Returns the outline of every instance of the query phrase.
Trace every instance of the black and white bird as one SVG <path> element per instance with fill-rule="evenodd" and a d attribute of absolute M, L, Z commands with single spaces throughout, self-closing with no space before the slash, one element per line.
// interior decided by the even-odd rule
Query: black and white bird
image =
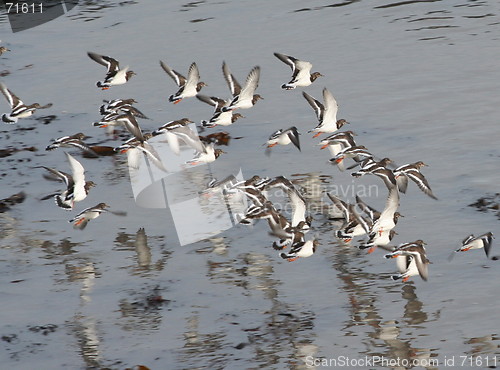
<path fill-rule="evenodd" d="M 47 152 L 48 151 L 54 150 L 60 147 L 75 147 L 84 151 L 92 152 L 89 146 L 86 145 L 83 141 L 87 136 L 81 132 L 76 134 L 67 136 L 63 136 L 54 140 L 54 141 L 46 147 Z"/>
<path fill-rule="evenodd" d="M 127 131 L 136 137 L 140 142 L 145 140 L 141 129 L 134 115 L 130 113 L 125 113 L 123 114 L 110 114 L 104 117 L 101 121 L 93 123 L 93 126 L 103 128 L 110 126 L 120 126 L 124 127 Z"/>
<path fill-rule="evenodd" d="M 456 250 L 450 255 L 449 260 L 451 260 L 456 253 L 461 252 L 465 252 L 474 249 L 484 249 L 487 258 L 489 258 L 493 237 L 492 231 L 476 237 L 472 234 L 466 237 L 462 242 L 462 246 Z"/>
<path fill-rule="evenodd" d="M 270 190 L 276 188 L 280 189 L 288 196 L 292 210 L 292 217 L 291 226 L 296 227 L 302 222 L 303 224 L 300 231 L 306 232 L 310 229 L 310 220 L 307 215 L 308 206 L 306 201 L 301 193 L 297 188 L 290 180 L 283 176 L 278 176 L 273 179 L 268 180 L 263 184 L 264 190 Z"/>
<path fill-rule="evenodd" d="M 336 132 L 323 139 L 318 145 L 320 145 L 322 149 L 328 148 L 329 151 L 332 157 L 335 157 L 341 150 L 352 147 L 356 146 L 354 139 L 355 133 L 351 131 L 346 131 L 342 132 Z M 337 163 L 337 168 L 342 171 L 346 170 L 344 164 L 341 160 L 341 162 Z"/>
<path fill-rule="evenodd" d="M 385 247 L 390 244 L 394 237 L 398 233 L 394 230 L 387 230 L 389 231 L 384 231 L 380 233 L 375 233 L 371 234 L 368 241 L 358 246 L 358 248 L 362 250 L 367 249 L 367 253 L 373 253 L 377 247 L 382 247 L 380 248 L 389 249 Z"/>
<path fill-rule="evenodd" d="M 382 179 L 387 187 L 389 191 L 393 188 L 397 188 L 397 181 L 393 171 L 384 167 L 380 166 L 370 171 L 370 173 Z"/>
<path fill-rule="evenodd" d="M 400 217 L 403 217 L 397 210 L 399 206 L 399 192 L 396 186 L 393 186 L 389 191 L 385 206 L 380 215 L 374 222 L 370 229 L 370 234 L 378 233 L 380 238 L 383 234 L 383 233 L 387 233 L 395 227 Z"/>
<path fill-rule="evenodd" d="M 189 68 L 187 78 L 178 72 L 169 67 L 167 64 L 160 60 L 160 64 L 162 68 L 174 81 L 179 88 L 177 92 L 169 96 L 169 101 L 177 105 L 182 99 L 196 96 L 199 91 L 208 84 L 200 81 L 200 75 L 199 70 L 195 62 L 192 63 Z"/>
<path fill-rule="evenodd" d="M 145 133 L 144 136 L 145 140 L 141 141 L 134 137 L 131 138 L 123 143 L 119 146 L 113 149 L 114 151 L 122 154 L 127 153 L 128 160 L 128 164 L 131 168 L 138 169 L 140 165 L 141 152 L 143 153 L 149 161 L 153 163 L 156 167 L 165 172 L 168 172 L 161 158 L 155 149 L 148 141 L 153 135 L 149 133 Z"/>
<path fill-rule="evenodd" d="M 231 98 L 229 102 L 230 103 L 238 96 L 239 96 L 242 90 L 241 84 L 237 81 L 235 77 L 231 72 L 226 62 L 223 60 L 222 69 L 224 78 L 228 85 L 231 94 Z M 259 95 L 254 93 L 252 97 L 252 103 L 255 104 L 259 100 L 264 98 Z M 247 79 L 248 84 L 248 78 L 253 75 L 251 71 Z M 260 70 L 259 72 L 258 71 L 260 77 Z M 252 84 L 254 83 L 256 82 L 252 82 Z M 252 77 L 253 78 L 256 76 Z M 258 80 L 257 83 L 258 85 Z"/>
<path fill-rule="evenodd" d="M 264 189 L 266 185 L 270 180 L 269 178 L 263 178 L 257 175 L 255 175 L 250 178 L 246 180 L 238 182 L 229 187 L 228 192 L 231 193 L 243 193 L 252 203 L 252 204 L 257 206 L 262 207 L 268 203 L 268 200 L 264 193 Z"/>
<path fill-rule="evenodd" d="M 289 261 L 290 262 L 297 260 L 299 258 L 306 258 L 312 256 L 316 251 L 318 244 L 319 246 L 319 240 L 315 239 L 305 241 L 297 242 L 291 246 L 290 252 L 286 253 L 284 252 L 280 253 L 280 257 Z"/>
<path fill-rule="evenodd" d="M 297 87 L 306 87 L 311 85 L 318 77 L 323 76 L 320 72 L 315 72 L 311 73 L 312 65 L 310 62 L 300 60 L 291 56 L 290 56 L 275 52 L 274 54 L 279 60 L 288 65 L 289 65 L 292 70 L 292 76 L 290 81 L 282 85 L 281 88 L 287 90 L 295 89 Z"/>
<path fill-rule="evenodd" d="M 127 66 L 120 70 L 119 62 L 115 59 L 111 57 L 97 54 L 92 52 L 87 52 L 88 56 L 93 60 L 98 63 L 106 67 L 107 69 L 106 75 L 103 81 L 98 81 L 95 85 L 103 90 L 107 90 L 112 86 L 125 84 L 132 76 L 136 75 L 136 73 L 130 70 L 128 66 Z"/>
<path fill-rule="evenodd" d="M 216 149 L 213 143 L 204 146 L 204 150 L 196 152 L 194 158 L 186 162 L 186 164 L 193 165 L 204 164 L 213 162 L 218 159 L 221 154 L 226 154 L 226 152 L 221 149 Z"/>
<path fill-rule="evenodd" d="M 314 129 L 307 131 L 311 133 L 313 132 L 316 134 L 312 137 L 316 137 L 324 133 L 333 133 L 348 123 L 345 119 L 337 120 L 338 106 L 337 102 L 331 93 L 326 87 L 323 90 L 323 103 L 322 103 L 305 92 L 302 93 L 304 97 L 315 112 L 319 123 Z"/>
<path fill-rule="evenodd" d="M 373 157 L 373 155 L 369 152 L 365 146 L 361 145 L 356 145 L 358 146 L 346 147 L 341 150 L 333 157 L 328 161 L 331 163 L 337 165 L 341 163 L 345 158 L 351 158 L 358 162 L 362 161 L 364 159 Z"/>
<path fill-rule="evenodd" d="M 392 163 L 392 160 L 386 157 L 379 161 L 374 160 L 371 156 L 370 158 L 363 159 L 363 161 L 359 162 L 360 169 L 357 171 L 350 174 L 354 177 L 360 177 L 366 174 L 373 174 L 373 172 L 378 170 L 379 169 L 386 169 L 388 164 Z"/>
<path fill-rule="evenodd" d="M 272 134 L 270 136 L 266 144 L 268 149 L 269 149 L 277 145 L 287 145 L 291 143 L 300 150 L 300 145 L 299 136 L 300 134 L 295 126 L 286 129 L 282 129 L 278 130 Z"/>
<path fill-rule="evenodd" d="M 73 223 L 73 228 L 81 230 L 85 229 L 89 221 L 98 217 L 103 213 L 108 211 L 105 209 L 110 207 L 105 203 L 100 203 L 95 206 L 87 208 L 82 211 L 78 214 L 72 219 L 67 222 Z"/>
<path fill-rule="evenodd" d="M 364 202 L 357 194 L 356 197 L 356 205 L 367 217 L 363 219 L 368 220 L 367 224 L 363 224 L 367 233 L 369 237 L 368 241 L 358 246 L 360 250 L 368 249 L 368 253 L 373 253 L 378 246 L 383 248 L 389 244 L 397 233 L 392 229 L 387 230 L 383 230 L 380 232 L 372 232 L 374 222 L 380 218 L 381 212 L 378 211 Z M 395 212 L 394 214 L 395 224 L 401 216 L 399 212 Z"/>
<path fill-rule="evenodd" d="M 205 147 L 199 138 L 198 134 L 187 125 L 194 122 L 187 118 L 183 118 L 178 120 L 170 121 L 160 127 L 152 132 L 152 136 L 164 135 L 168 143 L 171 150 L 178 156 L 180 152 L 180 141 L 181 141 L 198 152 L 205 152 Z"/>
<path fill-rule="evenodd" d="M 114 99 L 110 101 L 104 100 L 105 104 L 101 105 L 99 109 L 101 115 L 105 116 L 109 114 L 116 114 L 129 113 L 137 117 L 145 119 L 150 119 L 140 111 L 140 110 L 133 106 L 133 104 L 138 102 L 136 100 L 131 98 L 132 99 Z"/>
<path fill-rule="evenodd" d="M 212 117 L 208 120 L 203 120 L 200 125 L 205 128 L 212 128 L 216 126 L 228 126 L 232 124 L 240 118 L 244 118 L 244 116 L 239 113 L 235 113 L 231 111 L 223 111 L 222 109 L 230 104 L 231 101 L 212 96 L 208 96 L 200 94 L 197 94 L 196 97 L 201 101 L 214 107 L 214 111 Z"/>
<path fill-rule="evenodd" d="M 347 218 L 351 221 L 344 223 L 343 227 L 335 231 L 335 236 L 342 240 L 346 243 L 350 243 L 354 237 L 369 234 L 375 220 L 368 217 L 364 217 L 357 213 L 356 209 L 354 204 L 348 204 L 348 205 L 344 203 L 348 208 L 347 212 L 348 214 Z M 330 199 L 334 200 L 333 199 L 330 195 Z"/>
<path fill-rule="evenodd" d="M 437 200 L 437 197 L 433 193 L 428 182 L 424 176 L 420 171 L 420 168 L 427 166 L 424 162 L 420 161 L 412 164 L 406 164 L 395 169 L 393 172 L 396 178 L 399 188 L 401 192 L 405 193 L 407 188 L 408 182 L 408 177 L 416 183 L 420 190 L 433 199 Z"/>
<path fill-rule="evenodd" d="M 427 257 L 425 248 L 425 244 L 421 239 L 414 242 L 402 244 L 395 248 L 394 251 L 385 255 L 386 259 L 396 258 L 397 265 L 400 272 L 400 274 L 391 276 L 392 280 L 397 280 L 402 279 L 403 282 L 408 281 L 411 276 L 419 275 L 424 281 L 428 281 L 428 266 L 430 262 Z"/>
<path fill-rule="evenodd" d="M 353 216 L 350 212 L 349 204 L 344 201 L 331 193 L 327 193 L 327 195 L 334 205 L 336 210 L 332 210 L 330 219 L 339 220 L 343 220 L 343 227 L 353 220 Z"/>
<path fill-rule="evenodd" d="M 344 131 L 342 132 L 337 132 L 330 135 L 322 140 L 318 145 L 320 145 L 322 149 L 329 148 L 333 157 L 342 149 L 357 146 L 353 137 L 357 135 L 352 131 Z M 334 148 L 338 147 L 340 150 L 333 150 L 332 146 Z"/>
<path fill-rule="evenodd" d="M 255 66 L 249 73 L 246 80 L 245 84 L 237 94 L 238 87 L 235 83 L 234 77 L 230 73 L 225 75 L 226 80 L 236 95 L 235 94 L 233 98 L 229 105 L 222 108 L 222 111 L 231 111 L 237 109 L 247 109 L 253 107 L 258 100 L 263 99 L 259 94 L 254 94 L 257 88 L 259 83 L 260 73 L 260 66 Z"/>
<path fill-rule="evenodd" d="M 84 200 L 87 196 L 91 187 L 95 186 L 95 183 L 91 181 L 85 181 L 84 168 L 81 163 L 69 154 L 65 153 L 70 165 L 72 171 L 71 175 L 65 172 L 43 166 L 41 166 L 54 175 L 65 183 L 66 188 L 62 193 L 55 195 L 56 204 L 61 208 L 67 210 L 72 210 L 75 203 Z"/>
<path fill-rule="evenodd" d="M 29 117 L 34 114 L 37 109 L 45 109 L 51 107 L 53 103 L 49 103 L 43 106 L 38 103 L 34 103 L 30 105 L 26 105 L 21 99 L 8 89 L 4 83 L 0 83 L 0 90 L 5 97 L 9 104 L 11 108 L 11 113 L 4 113 L 2 116 L 2 121 L 7 124 L 13 124 L 17 122 L 19 118 L 24 118 Z"/>

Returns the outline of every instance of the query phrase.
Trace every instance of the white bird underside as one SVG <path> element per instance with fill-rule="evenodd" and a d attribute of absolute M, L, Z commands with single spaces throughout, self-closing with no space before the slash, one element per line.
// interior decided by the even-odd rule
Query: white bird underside
<path fill-rule="evenodd" d="M 399 193 L 398 188 L 395 186 L 389 190 L 389 193 L 387 198 L 385 207 L 380 216 L 373 225 L 371 232 L 374 233 L 379 233 L 387 231 L 393 229 L 395 226 L 394 215 L 397 210 L 399 206 Z"/>

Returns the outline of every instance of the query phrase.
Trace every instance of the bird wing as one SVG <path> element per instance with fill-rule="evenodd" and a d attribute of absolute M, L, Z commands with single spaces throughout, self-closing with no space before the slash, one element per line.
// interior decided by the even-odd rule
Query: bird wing
<path fill-rule="evenodd" d="M 305 199 L 297 192 L 295 188 L 288 192 L 293 209 L 292 220 L 292 226 L 296 226 L 302 221 L 307 221 L 305 216 L 307 211 L 307 205 Z"/>
<path fill-rule="evenodd" d="M 312 68 L 312 64 L 309 62 L 304 61 L 296 60 L 295 65 L 295 69 L 292 75 L 291 81 L 289 83 L 291 84 L 296 83 L 301 80 L 309 80 L 310 78 L 310 72 Z"/>
<path fill-rule="evenodd" d="M 81 163 L 74 158 L 74 157 L 69 154 L 65 152 L 65 154 L 69 162 L 70 166 L 72 170 L 72 176 L 75 183 L 78 187 L 78 184 L 84 184 L 85 182 L 84 172 L 84 168 Z"/>
<path fill-rule="evenodd" d="M 489 258 L 489 256 L 491 248 L 492 243 L 493 235 L 490 231 L 489 233 L 483 235 L 479 237 L 483 242 L 484 244 L 484 249 L 487 257 Z"/>
<path fill-rule="evenodd" d="M 287 134 L 291 142 L 301 151 L 299 137 L 299 133 L 296 127 L 292 127 L 288 130 Z"/>
<path fill-rule="evenodd" d="M 373 225 L 374 224 L 363 217 L 362 217 L 356 212 L 355 205 L 353 204 L 349 204 L 349 210 L 350 214 L 355 218 L 353 219 L 357 221 L 357 223 L 361 225 L 364 231 L 368 234 L 369 234 L 371 229 Z"/>
<path fill-rule="evenodd" d="M 311 96 L 304 91 L 303 94 L 304 97 L 313 109 L 314 110 L 318 120 L 321 121 L 323 116 L 324 106 L 321 102 Z"/>
<path fill-rule="evenodd" d="M 402 193 L 406 193 L 407 188 L 408 184 L 408 177 L 403 173 L 399 174 L 398 175 L 396 178 L 397 185 L 399 189 Z"/>
<path fill-rule="evenodd" d="M 199 140 L 199 136 L 193 130 L 187 126 L 179 127 L 169 131 L 182 140 L 188 145 L 197 151 L 202 153 L 206 152 L 205 148 L 201 141 Z"/>
<path fill-rule="evenodd" d="M 72 176 L 65 172 L 54 169 L 48 167 L 42 166 L 45 169 L 64 182 L 68 188 L 72 187 L 74 183 L 73 180 Z"/>
<path fill-rule="evenodd" d="M 428 262 L 426 257 L 424 253 L 422 252 L 418 252 L 415 254 L 413 254 L 419 274 L 424 281 L 428 281 Z"/>
<path fill-rule="evenodd" d="M 346 222 L 348 223 L 353 220 L 352 219 L 348 206 L 345 202 L 329 193 L 327 193 L 327 195 L 334 204 L 344 215 Z"/>
<path fill-rule="evenodd" d="M 388 222 L 391 224 L 393 223 L 394 215 L 399 205 L 399 192 L 396 186 L 389 189 L 389 192 L 384 209 L 377 220 L 373 225 L 372 232 L 376 232 L 384 228 L 384 224 Z"/>
<path fill-rule="evenodd" d="M 19 106 L 24 104 L 17 96 L 8 89 L 4 83 L 0 83 L 0 90 L 7 100 L 12 110 L 13 110 Z"/>
<path fill-rule="evenodd" d="M 464 239 L 462 242 L 462 246 L 468 245 L 467 244 L 471 241 L 475 239 L 475 238 L 474 234 L 471 234 L 465 238 Z"/>
<path fill-rule="evenodd" d="M 145 140 L 140 127 L 134 116 L 131 114 L 125 114 L 120 116 L 116 118 L 116 120 L 122 123 L 129 132 L 137 138 L 141 142 Z"/>
<path fill-rule="evenodd" d="M 215 107 L 217 106 L 217 102 L 215 101 L 213 97 L 210 97 L 206 95 L 201 94 L 197 94 L 196 97 L 199 100 L 205 103 Z"/>
<path fill-rule="evenodd" d="M 324 110 L 323 117 L 322 117 L 324 121 L 333 120 L 335 123 L 337 120 L 336 118 L 338 110 L 338 106 L 337 102 L 334 97 L 331 93 L 327 88 L 324 88 L 323 90 Z"/>
<path fill-rule="evenodd" d="M 253 99 L 253 95 L 258 86 L 259 82 L 260 74 L 260 68 L 259 66 L 255 66 L 249 73 L 247 77 L 245 85 L 241 91 L 240 94 L 241 99 Z"/>
<path fill-rule="evenodd" d="M 195 62 L 193 62 L 190 66 L 188 72 L 188 76 L 185 85 L 186 85 L 186 89 L 191 86 L 192 86 L 196 87 L 200 79 L 199 69 L 198 68 Z"/>
<path fill-rule="evenodd" d="M 382 217 L 384 213 L 393 215 L 397 210 L 399 206 L 399 198 L 400 200 L 399 193 L 397 189 L 398 188 L 391 188 L 389 191 L 388 197 L 387 198 L 385 207 L 381 215 L 381 217 Z"/>
<path fill-rule="evenodd" d="M 165 135 L 170 148 L 174 154 L 179 155 L 180 151 L 179 138 L 179 136 L 174 133 L 169 131 L 165 131 L 164 134 Z"/>
<path fill-rule="evenodd" d="M 296 62 L 298 62 L 298 59 L 295 58 L 290 56 L 275 52 L 276 53 L 273 53 L 279 60 L 288 65 L 292 69 L 292 73 L 294 73 L 296 69 Z"/>
<path fill-rule="evenodd" d="M 174 81 L 179 87 L 183 86 L 186 82 L 186 78 L 184 76 L 172 69 L 162 61 L 160 61 L 160 64 L 162 68 Z"/>
<path fill-rule="evenodd" d="M 69 162 L 70 166 L 72 170 L 72 175 L 74 183 L 73 194 L 77 201 L 86 197 L 85 183 L 84 168 L 80 162 L 76 160 L 73 156 L 65 152 L 67 158 Z"/>
<path fill-rule="evenodd" d="M 106 56 L 101 55 L 91 52 L 87 52 L 88 55 L 91 59 L 100 64 L 107 67 L 107 71 L 108 73 L 112 72 L 116 72 L 119 71 L 119 62 L 113 58 Z"/>
<path fill-rule="evenodd" d="M 140 150 L 135 147 L 131 147 L 126 151 L 127 157 L 127 162 L 129 167 L 135 169 L 139 169 L 141 164 L 141 160 L 142 156 L 140 154 Z"/>
<path fill-rule="evenodd" d="M 138 149 L 144 153 L 145 153 L 148 159 L 151 160 L 156 167 L 165 172 L 169 172 L 168 171 L 165 167 L 159 155 L 152 145 L 146 142 L 145 142 L 135 148 L 137 148 Z"/>
<path fill-rule="evenodd" d="M 371 173 L 381 178 L 384 182 L 388 189 L 391 190 L 394 188 L 398 191 L 397 182 L 395 177 L 392 171 L 388 169 L 380 167 L 372 171 Z M 399 200 L 399 195 L 398 198 Z"/>
<path fill-rule="evenodd" d="M 425 177 L 416 169 L 413 169 L 406 172 L 406 175 L 415 182 L 422 192 L 423 192 L 430 197 L 437 200 L 437 197 L 433 194 L 429 184 L 428 183 Z"/>
<path fill-rule="evenodd" d="M 122 112 L 126 113 L 130 113 L 135 116 L 144 119 L 149 119 L 147 116 L 138 109 L 137 108 L 132 106 L 133 105 L 124 105 L 119 108 Z"/>
<path fill-rule="evenodd" d="M 233 97 L 234 97 L 240 94 L 242 89 L 241 86 L 235 78 L 231 73 L 229 69 L 229 68 L 225 62 L 223 62 L 222 68 L 224 77 L 229 87 L 231 93 Z"/>
<path fill-rule="evenodd" d="M 211 97 L 201 94 L 197 94 L 196 97 L 201 101 L 214 107 L 215 107 L 214 113 L 215 112 L 220 112 L 222 107 L 226 106 L 229 103 L 224 100 L 220 98 L 213 96 L 209 96 Z"/>
<path fill-rule="evenodd" d="M 374 208 L 368 205 L 357 195 L 356 196 L 356 202 L 358 207 L 373 221 L 374 221 L 380 217 L 381 213 Z"/>

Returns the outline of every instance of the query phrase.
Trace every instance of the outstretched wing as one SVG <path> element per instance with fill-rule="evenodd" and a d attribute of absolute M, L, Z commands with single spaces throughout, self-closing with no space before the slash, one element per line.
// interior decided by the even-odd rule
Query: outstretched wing
<path fill-rule="evenodd" d="M 8 89 L 4 83 L 0 83 L 0 90 L 7 100 L 12 110 L 13 110 L 19 106 L 24 104 L 17 96 Z"/>
<path fill-rule="evenodd" d="M 305 92 L 302 93 L 304 97 L 313 109 L 314 110 L 318 120 L 321 121 L 323 116 L 324 106 L 321 102 L 311 96 Z"/>
<path fill-rule="evenodd" d="M 92 52 L 87 52 L 88 55 L 91 59 L 100 64 L 107 67 L 108 74 L 110 72 L 115 72 L 119 71 L 119 62 L 111 57 L 107 56 L 100 55 Z"/>
<path fill-rule="evenodd" d="M 174 81 L 179 87 L 183 86 L 186 82 L 186 78 L 184 76 L 172 69 L 162 61 L 160 61 L 160 64 L 162 68 Z"/>
<path fill-rule="evenodd" d="M 229 69 L 229 68 L 225 62 L 223 62 L 222 68 L 224 77 L 229 87 L 231 93 L 233 97 L 239 95 L 241 91 L 241 86 L 235 78 L 231 73 Z"/>

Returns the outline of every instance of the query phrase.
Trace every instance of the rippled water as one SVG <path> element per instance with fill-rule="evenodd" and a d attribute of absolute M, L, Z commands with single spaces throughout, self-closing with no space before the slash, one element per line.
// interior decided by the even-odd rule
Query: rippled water
<path fill-rule="evenodd" d="M 461 254 L 448 264 L 447 257 L 467 234 L 498 233 L 498 220 L 494 211 L 481 213 L 468 205 L 485 196 L 498 193 L 498 66 L 500 21 L 498 3 L 491 1 L 236 1 L 159 2 L 147 1 L 84 1 L 63 16 L 33 29 L 12 34 L 5 15 L 0 20 L 1 43 L 12 50 L 0 56 L 1 81 L 27 102 L 54 103 L 53 107 L 11 126 L 0 127 L 0 149 L 36 147 L 37 152 L 22 150 L 0 159 L 1 199 L 23 190 L 28 195 L 25 202 L 0 215 L 0 272 L 3 278 L 0 358 L 6 368 L 125 368 L 140 364 L 153 369 L 312 368 L 310 361 L 352 359 L 416 360 L 443 369 L 453 360 L 465 368 L 488 367 L 500 353 L 495 311 L 500 303 L 498 293 L 499 266 L 478 251 Z M 210 239 L 180 247 L 167 209 L 144 209 L 135 205 L 125 157 L 81 158 L 88 178 L 98 183 L 81 208 L 106 201 L 113 209 L 127 211 L 127 218 L 108 214 L 90 223 L 83 232 L 73 230 L 66 221 L 74 215 L 39 199 L 60 187 L 44 179 L 41 165 L 63 169 L 68 167 L 62 150 L 47 153 L 44 149 L 52 138 L 83 131 L 94 141 L 116 146 L 121 141 L 91 127 L 102 99 L 134 97 L 151 120 L 140 121 L 145 129 L 153 129 L 170 120 L 187 117 L 197 122 L 210 116 L 211 108 L 193 98 L 172 106 L 167 100 L 175 86 L 158 65 L 160 58 L 184 74 L 191 62 L 197 61 L 208 96 L 228 93 L 219 67 L 224 59 L 241 83 L 254 64 L 263 68 L 258 92 L 265 98 L 227 130 L 232 138 L 222 159 L 228 168 L 241 168 L 245 177 L 283 175 L 298 181 L 318 210 L 322 204 L 315 189 L 343 192 L 351 200 L 354 193 L 375 185 L 368 202 L 381 209 L 386 192 L 377 179 L 367 176 L 355 182 L 328 164 L 328 158 L 306 131 L 316 123 L 313 113 L 298 91 L 283 91 L 278 87 L 288 79 L 291 71 L 271 54 L 277 51 L 309 60 L 324 76 L 306 90 L 318 98 L 324 85 L 333 93 L 340 105 L 339 117 L 347 119 L 359 142 L 380 157 L 388 156 L 400 164 L 421 160 L 430 165 L 424 172 L 440 201 L 431 200 L 414 187 L 402 198 L 396 243 L 425 239 L 431 264 L 429 281 L 393 282 L 394 264 L 385 260 L 381 251 L 368 256 L 355 248 L 339 245 L 332 232 L 338 227 L 318 211 L 313 226 L 321 245 L 315 256 L 288 264 L 269 246 L 273 243 L 264 222 L 251 228 L 238 226 Z M 86 56 L 87 50 L 113 56 L 138 73 L 127 85 L 101 91 L 94 86 L 105 70 Z M 278 148 L 267 158 L 261 146 L 273 131 L 294 125 L 302 132 L 302 153 L 290 146 Z M 148 248 L 136 247 L 136 232 L 143 226 L 148 237 Z M 395 363 L 363 364 L 350 362 L 353 368 L 397 368 Z M 459 356 L 475 356 L 474 361 Z"/>

